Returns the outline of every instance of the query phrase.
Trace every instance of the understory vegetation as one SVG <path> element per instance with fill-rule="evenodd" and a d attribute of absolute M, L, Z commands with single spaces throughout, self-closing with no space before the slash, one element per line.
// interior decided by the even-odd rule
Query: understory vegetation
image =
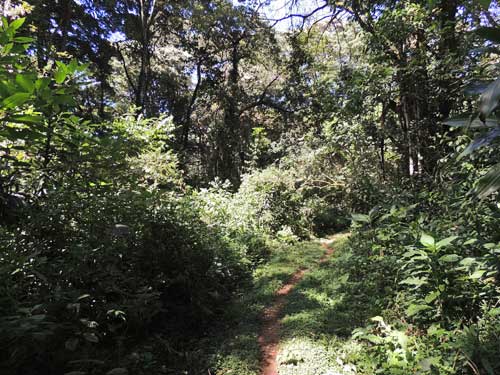
<path fill-rule="evenodd" d="M 10 375 L 261 374 L 262 355 L 258 340 L 265 308 L 273 304 L 277 292 L 298 269 L 307 270 L 286 299 L 281 318 L 280 349 L 277 358 L 280 375 L 390 375 L 423 374 L 500 375 L 500 178 L 498 105 L 500 100 L 498 3 L 480 0 L 330 2 L 292 1 L 276 10 L 274 1 L 185 1 L 147 0 L 77 1 L 11 0 L 0 5 L 0 374 Z M 334 254 L 323 259 L 327 242 Z"/>

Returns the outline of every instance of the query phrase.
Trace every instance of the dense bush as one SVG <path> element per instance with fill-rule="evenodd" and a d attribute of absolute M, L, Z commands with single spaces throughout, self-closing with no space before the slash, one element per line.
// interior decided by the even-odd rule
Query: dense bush
<path fill-rule="evenodd" d="M 175 164 L 175 156 L 166 154 L 170 161 L 157 165 L 157 149 L 162 143 L 154 129 L 163 130 L 165 122 L 142 122 L 130 117 L 100 127 L 98 134 L 87 137 L 88 151 L 83 152 L 69 174 L 63 172 L 64 159 L 54 157 L 52 164 L 52 179 L 45 186 L 44 196 L 30 195 L 26 207 L 18 208 L 16 219 L 2 228 L 1 287 L 2 291 L 0 329 L 3 338 L 1 364 L 2 373 L 55 374 L 72 370 L 109 369 L 122 362 L 129 349 L 155 331 L 196 334 L 217 314 L 231 296 L 248 278 L 252 262 L 242 250 L 244 238 L 228 238 L 216 227 L 202 221 L 197 198 L 185 190 Z"/>
<path fill-rule="evenodd" d="M 368 327 L 356 331 L 353 337 L 367 343 L 370 356 L 356 358 L 367 371 L 382 371 L 389 374 L 401 374 L 420 370 L 426 373 L 465 374 L 471 369 L 475 373 L 496 374 L 499 369 L 494 357 L 498 355 L 498 334 L 495 324 L 500 296 L 498 281 L 499 263 L 498 225 L 499 209 L 494 198 L 480 202 L 469 194 L 481 172 L 480 165 L 461 162 L 444 178 L 454 178 L 461 182 L 444 186 L 430 194 L 425 187 L 413 198 L 403 194 L 394 199 L 400 203 L 391 206 L 380 206 L 366 214 L 353 214 L 354 235 L 351 240 L 353 256 L 362 260 L 356 268 L 367 279 L 381 286 L 379 300 L 384 307 L 383 317 L 375 317 Z"/>

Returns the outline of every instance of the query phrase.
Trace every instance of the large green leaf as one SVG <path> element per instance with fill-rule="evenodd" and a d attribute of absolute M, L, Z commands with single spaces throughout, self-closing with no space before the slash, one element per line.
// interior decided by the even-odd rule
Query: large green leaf
<path fill-rule="evenodd" d="M 464 157 L 472 153 L 481 147 L 489 144 L 498 137 L 500 137 L 500 126 L 495 128 L 484 134 L 478 135 L 464 150 L 458 157 L 459 160 Z"/>
<path fill-rule="evenodd" d="M 13 30 L 17 30 L 18 29 L 24 24 L 25 20 L 25 18 L 18 18 L 10 23 L 9 28 Z"/>
<path fill-rule="evenodd" d="M 498 101 L 500 98 L 500 78 L 498 78 L 488 86 L 481 96 L 479 109 L 480 115 L 480 119 L 484 121 L 498 105 Z"/>
<path fill-rule="evenodd" d="M 21 106 L 23 104 L 27 101 L 28 101 L 31 95 L 28 93 L 16 93 L 4 99 L 2 102 L 3 105 L 8 108 L 13 108 Z"/>
<path fill-rule="evenodd" d="M 354 213 L 350 216 L 352 216 L 352 220 L 356 222 L 361 222 L 368 223 L 370 222 L 370 218 L 368 215 L 362 214 L 356 214 Z"/>
<path fill-rule="evenodd" d="M 11 115 L 4 120 L 16 123 L 31 124 L 39 124 L 43 122 L 44 121 L 44 117 L 40 115 L 28 114 L 23 114 L 19 115 Z"/>
<path fill-rule="evenodd" d="M 493 117 L 487 118 L 483 121 L 477 118 L 472 119 L 471 117 L 458 117 L 456 118 L 452 118 L 445 121 L 444 120 L 444 124 L 454 127 L 478 128 L 489 128 L 494 127 L 499 125 L 498 119 Z"/>
<path fill-rule="evenodd" d="M 435 239 L 431 236 L 425 233 L 422 233 L 420 240 L 420 243 L 424 246 L 430 248 L 435 246 Z"/>
<path fill-rule="evenodd" d="M 430 303 L 434 301 L 437 297 L 438 298 L 441 293 L 441 292 L 437 290 L 438 291 L 433 291 L 426 295 L 424 299 L 424 300 L 426 303 Z"/>
<path fill-rule="evenodd" d="M 23 89 L 27 92 L 29 93 L 33 93 L 35 86 L 36 76 L 33 74 L 17 74 L 16 77 L 16 83 Z"/>
<path fill-rule="evenodd" d="M 427 284 L 427 278 L 408 277 L 400 282 L 400 284 L 407 285 L 412 285 L 418 287 Z"/>
<path fill-rule="evenodd" d="M 459 261 L 461 258 L 459 255 L 455 254 L 448 254 L 439 258 L 439 261 L 443 263 L 451 263 Z"/>
<path fill-rule="evenodd" d="M 30 43 L 34 41 L 34 39 L 30 37 L 26 37 L 20 36 L 22 37 L 15 37 L 13 40 L 18 43 L 24 43 L 22 44 L 29 43 Z"/>
<path fill-rule="evenodd" d="M 479 95 L 483 93 L 491 83 L 491 81 L 474 81 L 476 82 L 472 82 L 465 87 L 464 90 L 464 94 L 468 96 Z"/>
<path fill-rule="evenodd" d="M 54 78 L 57 84 L 59 84 L 63 83 L 66 78 L 68 74 L 67 69 L 65 65 L 59 65 L 57 69 L 54 74 Z"/>
<path fill-rule="evenodd" d="M 500 188 L 500 163 L 498 163 L 487 172 L 485 176 L 484 176 L 479 180 L 477 185 L 474 191 L 477 196 L 481 199 L 496 191 Z"/>
<path fill-rule="evenodd" d="M 452 243 L 452 242 L 458 238 L 458 236 L 450 236 L 436 243 L 436 248 L 439 249 L 443 247 L 445 247 Z"/>

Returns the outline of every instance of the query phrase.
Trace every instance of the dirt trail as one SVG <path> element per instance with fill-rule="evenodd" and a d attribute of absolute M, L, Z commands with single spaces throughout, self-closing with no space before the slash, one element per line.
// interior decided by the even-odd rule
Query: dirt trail
<path fill-rule="evenodd" d="M 286 297 L 301 280 L 309 269 L 298 269 L 291 277 L 289 281 L 280 289 L 276 293 L 276 297 L 272 305 L 265 309 L 262 316 L 263 324 L 258 340 L 259 345 L 262 353 L 261 368 L 261 375 L 278 375 L 278 369 L 277 358 L 281 326 L 281 313 L 286 302 Z M 334 241 L 322 241 L 322 245 L 326 250 L 325 254 L 320 258 L 319 263 L 323 263 L 332 255 L 334 250 L 329 245 Z"/>

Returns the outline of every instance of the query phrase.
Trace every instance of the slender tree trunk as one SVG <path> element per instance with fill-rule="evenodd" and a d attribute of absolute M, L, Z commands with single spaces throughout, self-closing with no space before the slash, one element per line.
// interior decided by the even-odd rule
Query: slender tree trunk
<path fill-rule="evenodd" d="M 231 54 L 231 69 L 229 73 L 227 93 L 225 93 L 224 102 L 224 126 L 219 133 L 220 162 L 219 175 L 223 180 L 229 180 L 235 189 L 240 185 L 241 165 L 242 163 L 240 150 L 241 144 L 241 136 L 240 109 L 238 104 L 239 90 L 239 61 L 240 63 L 239 48 L 240 38 L 233 39 L 233 46 Z"/>

